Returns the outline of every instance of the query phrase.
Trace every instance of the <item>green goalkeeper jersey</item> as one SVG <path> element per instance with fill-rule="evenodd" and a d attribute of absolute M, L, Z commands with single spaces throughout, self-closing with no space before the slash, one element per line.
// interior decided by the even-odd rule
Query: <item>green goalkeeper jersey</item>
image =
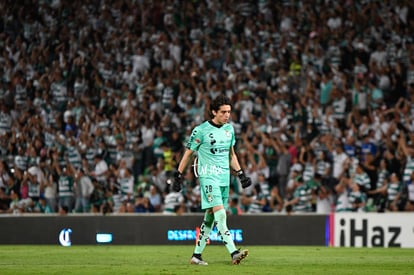
<path fill-rule="evenodd" d="M 229 186 L 230 178 L 230 149 L 235 143 L 234 129 L 232 125 L 227 123 L 220 126 L 215 124 L 210 121 L 206 121 L 195 127 L 193 130 L 187 145 L 188 149 L 198 152 L 197 156 L 198 160 L 197 165 L 197 172 L 201 184 L 208 182 L 210 184 L 214 184 L 218 186 Z"/>

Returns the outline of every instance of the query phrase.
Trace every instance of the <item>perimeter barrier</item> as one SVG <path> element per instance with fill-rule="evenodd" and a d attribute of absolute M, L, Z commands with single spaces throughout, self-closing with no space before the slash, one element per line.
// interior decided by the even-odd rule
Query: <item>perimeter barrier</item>
<path fill-rule="evenodd" d="M 200 224 L 203 218 L 203 214 L 186 214 L 177 216 L 158 214 L 115 214 L 111 215 L 71 214 L 64 216 L 49 214 L 24 214 L 22 215 L 0 215 L 0 244 L 59 244 L 63 246 L 96 244 L 101 245 L 139 245 L 194 244 L 198 236 Z M 351 247 L 414 247 L 414 213 L 334 213 L 330 215 L 307 214 L 301 215 L 286 215 L 264 214 L 228 216 L 228 224 L 233 238 L 238 245 L 281 245 Z M 213 230 L 210 236 L 210 244 L 220 244 L 221 240 L 217 231 Z"/>

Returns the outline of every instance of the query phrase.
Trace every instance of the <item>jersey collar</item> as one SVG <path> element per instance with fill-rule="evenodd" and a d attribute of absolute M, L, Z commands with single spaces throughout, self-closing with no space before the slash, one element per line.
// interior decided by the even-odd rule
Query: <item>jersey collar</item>
<path fill-rule="evenodd" d="M 215 123 L 211 120 L 207 121 L 213 126 L 217 128 L 220 128 L 225 124 L 219 125 Z"/>

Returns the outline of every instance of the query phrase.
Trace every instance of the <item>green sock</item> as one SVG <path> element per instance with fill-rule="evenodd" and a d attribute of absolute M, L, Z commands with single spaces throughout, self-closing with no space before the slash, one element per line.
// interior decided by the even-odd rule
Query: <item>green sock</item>
<path fill-rule="evenodd" d="M 225 209 L 217 210 L 214 214 L 214 218 L 216 222 L 216 226 L 220 235 L 222 238 L 224 244 L 229 252 L 229 253 L 233 253 L 236 249 L 235 245 L 229 230 L 227 227 L 226 219 L 227 219 L 226 213 Z"/>
<path fill-rule="evenodd" d="M 208 211 L 206 211 L 204 216 L 204 220 L 200 228 L 200 231 L 197 242 L 195 247 L 194 254 L 202 254 L 203 251 L 206 245 L 209 238 L 210 233 L 213 226 L 214 219 L 214 215 Z"/>

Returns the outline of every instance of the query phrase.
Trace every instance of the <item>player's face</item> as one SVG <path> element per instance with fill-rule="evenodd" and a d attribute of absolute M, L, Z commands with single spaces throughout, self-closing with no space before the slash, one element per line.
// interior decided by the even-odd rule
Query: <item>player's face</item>
<path fill-rule="evenodd" d="M 229 105 L 221 105 L 218 111 L 213 111 L 213 115 L 216 116 L 213 118 L 213 122 L 219 125 L 223 125 L 223 124 L 227 123 L 230 117 L 231 110 L 231 106 Z"/>

